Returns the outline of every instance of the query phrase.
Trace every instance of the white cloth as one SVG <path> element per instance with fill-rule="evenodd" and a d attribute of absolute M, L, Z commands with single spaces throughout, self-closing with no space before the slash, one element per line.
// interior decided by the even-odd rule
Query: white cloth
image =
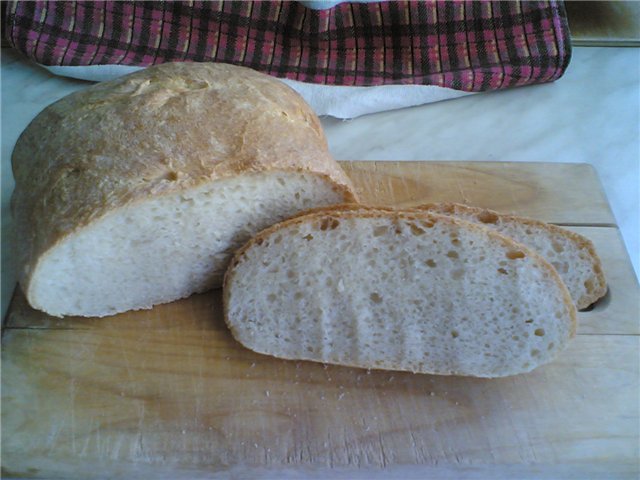
<path fill-rule="evenodd" d="M 440 101 L 463 96 L 470 93 L 442 87 L 421 85 L 390 85 L 367 87 L 322 85 L 282 79 L 282 81 L 298 92 L 311 106 L 318 115 L 326 115 L 342 119 L 349 119 L 372 113 L 391 110 Z M 97 65 L 93 66 L 45 66 L 52 74 L 92 81 L 106 81 L 139 70 L 144 67 L 117 65 Z"/>
<path fill-rule="evenodd" d="M 347 0 L 316 0 L 318 1 L 300 1 L 300 3 L 307 8 L 318 10 L 324 10 L 332 8 L 337 5 L 343 3 L 347 3 Z M 350 4 L 351 3 L 377 3 L 378 0 L 348 0 Z M 388 0 L 380 0 L 381 1 L 390 1 Z"/>

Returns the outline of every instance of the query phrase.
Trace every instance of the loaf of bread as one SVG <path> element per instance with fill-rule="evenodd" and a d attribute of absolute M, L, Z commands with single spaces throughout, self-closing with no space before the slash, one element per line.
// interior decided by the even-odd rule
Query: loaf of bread
<path fill-rule="evenodd" d="M 237 341 L 254 351 L 288 359 L 300 359 L 368 368 L 379 368 L 428 373 L 497 377 L 526 372 L 553 359 L 575 333 L 577 313 L 568 291 L 553 267 L 535 252 L 490 229 L 457 218 L 418 210 L 398 211 L 347 206 L 308 213 L 280 223 L 260 233 L 236 253 L 225 276 L 224 307 L 226 321 Z"/>
<path fill-rule="evenodd" d="M 67 96 L 40 113 L 18 139 L 12 158 L 16 186 L 12 201 L 19 239 L 20 283 L 31 306 L 53 315 L 104 316 L 127 310 L 146 308 L 219 286 L 233 251 L 262 229 L 307 208 L 356 200 L 349 179 L 331 156 L 317 117 L 297 94 L 278 80 L 242 67 L 221 64 L 171 63 L 153 67 Z"/>
<path fill-rule="evenodd" d="M 525 245 L 538 253 L 554 266 L 567 287 L 578 309 L 586 308 L 607 293 L 607 287 L 600 260 L 591 241 L 580 235 L 562 228 L 533 219 L 499 213 L 491 210 L 454 203 L 434 203 L 416 207 L 434 212 L 453 216 L 488 227 Z"/>

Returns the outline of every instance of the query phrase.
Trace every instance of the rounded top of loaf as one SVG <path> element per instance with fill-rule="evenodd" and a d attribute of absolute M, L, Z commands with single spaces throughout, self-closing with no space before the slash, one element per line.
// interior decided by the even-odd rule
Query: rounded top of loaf
<path fill-rule="evenodd" d="M 148 68 L 112 81 L 101 83 L 67 96 L 43 110 L 31 123 L 18 140 L 13 156 L 14 175 L 18 186 L 36 181 L 69 175 L 118 178 L 118 185 L 126 183 L 128 188 L 151 190 L 175 189 L 177 185 L 196 183 L 203 179 L 268 168 L 324 170 L 328 175 L 343 176 L 328 154 L 327 143 L 316 115 L 297 93 L 276 79 L 244 67 L 214 63 L 168 63 Z"/>
<path fill-rule="evenodd" d="M 327 177 L 348 200 L 353 198 L 351 183 L 330 154 L 318 119 L 311 109 L 296 92 L 276 79 L 244 67 L 215 63 L 168 63 L 148 68 L 114 80 L 95 85 L 65 97 L 46 108 L 34 119 L 20 137 L 13 152 L 12 163 L 16 185 L 13 201 L 14 212 L 27 256 L 37 255 L 74 230 L 121 206 L 156 195 L 179 191 L 204 183 L 239 174 L 275 170 L 290 170 L 314 172 Z"/>

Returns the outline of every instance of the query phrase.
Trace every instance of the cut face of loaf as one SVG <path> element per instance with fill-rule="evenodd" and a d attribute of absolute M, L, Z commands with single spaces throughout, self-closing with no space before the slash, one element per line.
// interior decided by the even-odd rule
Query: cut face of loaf
<path fill-rule="evenodd" d="M 330 154 L 318 118 L 298 94 L 278 80 L 246 68 L 218 63 L 166 63 L 76 92 L 45 108 L 20 136 L 11 159 L 16 185 L 12 200 L 18 243 L 20 284 L 31 306 L 53 315 L 103 316 L 132 309 L 146 308 L 221 285 L 222 274 L 234 250 L 261 229 L 307 208 L 356 200 L 349 179 Z"/>
<path fill-rule="evenodd" d="M 328 205 L 341 201 L 342 197 L 326 179 L 309 174 L 280 172 L 248 174 L 206 185 L 187 192 L 165 195 L 116 210 L 93 224 L 71 235 L 47 252 L 38 263 L 28 292 L 32 305 L 53 315 L 67 315 L 104 316 L 132 309 L 146 308 L 208 290 L 220 284 L 232 253 L 259 231 L 313 205 L 323 204 Z"/>
<path fill-rule="evenodd" d="M 607 293 L 607 287 L 600 260 L 591 241 L 580 235 L 553 225 L 532 219 L 510 215 L 501 214 L 490 210 L 453 203 L 435 203 L 421 206 L 416 208 L 443 214 L 450 215 L 490 228 L 523 244 L 537 252 L 553 265 L 566 285 L 578 309 L 586 308 Z"/>
<path fill-rule="evenodd" d="M 575 332 L 575 308 L 564 285 L 553 268 L 537 254 L 501 235 L 465 221 L 431 213 L 339 209 L 301 216 L 281 223 L 260 233 L 236 254 L 224 279 L 225 318 L 236 340 L 254 351 L 288 359 L 303 359 L 351 366 L 485 377 L 497 377 L 526 372 L 554 358 Z"/>

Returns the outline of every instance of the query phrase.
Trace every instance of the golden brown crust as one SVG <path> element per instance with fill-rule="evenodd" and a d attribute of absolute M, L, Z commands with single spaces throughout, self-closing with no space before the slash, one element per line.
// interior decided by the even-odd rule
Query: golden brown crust
<path fill-rule="evenodd" d="M 420 209 L 395 209 L 346 204 L 324 208 L 316 208 L 274 225 L 260 232 L 237 251 L 232 259 L 226 272 L 223 283 L 223 313 L 225 322 L 233 334 L 234 338 L 238 339 L 235 328 L 228 319 L 229 293 L 229 283 L 235 273 L 237 265 L 241 262 L 246 251 L 255 245 L 259 245 L 271 235 L 279 230 L 301 223 L 321 221 L 325 218 L 351 218 L 355 217 L 366 218 L 386 217 L 425 221 L 433 223 L 440 222 L 448 223 L 472 230 L 481 231 L 496 241 L 510 248 L 524 251 L 529 256 L 536 259 L 547 271 L 562 293 L 565 306 L 569 313 L 571 322 L 570 329 L 570 337 L 574 337 L 577 329 L 577 315 L 575 306 L 567 288 L 554 267 L 541 256 L 527 247 L 489 228 L 451 216 L 435 213 Z"/>
<path fill-rule="evenodd" d="M 453 215 L 466 214 L 474 215 L 480 221 L 484 223 L 494 223 L 499 220 L 505 222 L 515 222 L 520 224 L 533 226 L 564 237 L 574 243 L 577 250 L 587 250 L 595 277 L 591 288 L 587 288 L 588 293 L 575 301 L 577 308 L 582 310 L 607 294 L 607 286 L 601 261 L 592 242 L 583 236 L 555 225 L 546 223 L 535 219 L 513 215 L 500 213 L 489 209 L 450 202 L 424 204 L 414 208 Z"/>
<path fill-rule="evenodd" d="M 298 94 L 278 80 L 243 67 L 208 63 L 169 63 L 146 69 L 110 82 L 98 84 L 64 98 L 43 110 L 20 136 L 12 156 L 12 163 L 16 186 L 12 200 L 20 241 L 21 284 L 28 284 L 38 258 L 67 235 L 118 208 L 147 198 L 186 190 L 201 184 L 240 174 L 276 170 L 312 172 L 328 177 L 348 202 L 356 200 L 350 180 L 331 156 L 318 119 Z"/>

